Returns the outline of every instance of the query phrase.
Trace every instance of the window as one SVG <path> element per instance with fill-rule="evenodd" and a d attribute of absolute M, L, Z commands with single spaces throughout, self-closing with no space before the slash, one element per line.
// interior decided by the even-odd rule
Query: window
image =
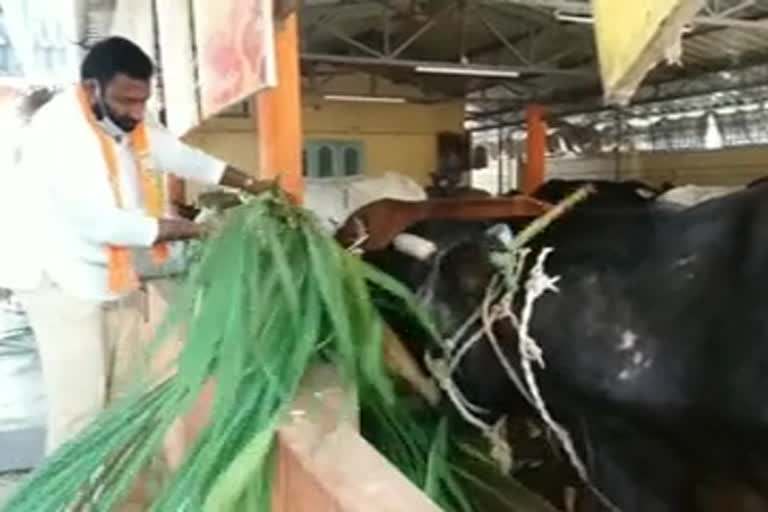
<path fill-rule="evenodd" d="M 345 176 L 351 176 L 355 175 L 360 174 L 359 156 L 359 152 L 354 148 L 349 147 L 344 150 L 344 172 Z"/>
<path fill-rule="evenodd" d="M 304 157 L 305 176 L 312 178 L 326 178 L 356 176 L 365 173 L 365 164 L 363 144 L 357 141 L 337 140 L 309 140 L 305 142 Z"/>
<path fill-rule="evenodd" d="M 334 174 L 333 150 L 329 146 L 325 145 L 320 148 L 318 152 L 318 177 L 332 177 Z"/>

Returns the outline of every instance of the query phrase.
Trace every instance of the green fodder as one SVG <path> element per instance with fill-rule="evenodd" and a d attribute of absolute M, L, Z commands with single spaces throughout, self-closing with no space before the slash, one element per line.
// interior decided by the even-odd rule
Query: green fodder
<path fill-rule="evenodd" d="M 308 366 L 321 356 L 335 364 L 345 386 L 365 385 L 374 401 L 390 405 L 394 402 L 391 382 L 383 369 L 380 319 L 369 298 L 367 283 L 371 280 L 413 304 L 405 289 L 341 248 L 324 233 L 311 215 L 270 193 L 229 211 L 223 224 L 204 244 L 150 349 L 155 352 L 174 332 L 185 331 L 184 347 L 176 362 L 179 371 L 159 383 L 145 374 L 132 391 L 97 417 L 77 438 L 63 446 L 42 465 L 4 507 L 5 512 L 60 511 L 76 503 L 91 511 L 110 511 L 133 486 L 137 476 L 157 458 L 169 426 L 193 407 L 205 383 L 212 377 L 216 380 L 213 414 L 178 470 L 168 477 L 154 497 L 150 511 L 208 510 L 218 512 L 268 509 L 273 435 L 291 401 Z"/>
<path fill-rule="evenodd" d="M 4 512 L 48 512 L 85 509 L 90 512 L 111 511 L 134 486 L 138 476 L 157 462 L 170 425 L 193 408 L 205 384 L 214 377 L 216 385 L 211 417 L 178 469 L 158 482 L 148 510 L 160 512 L 268 512 L 270 505 L 274 435 L 309 366 L 320 359 L 334 363 L 344 386 L 359 388 L 366 437 L 408 477 L 448 511 L 475 511 L 464 490 L 472 486 L 472 472 L 463 469 L 452 447 L 449 424 L 436 412 L 416 413 L 404 406 L 383 366 L 381 320 L 368 291 L 371 284 L 386 291 L 409 310 L 428 331 L 435 332 L 413 297 L 402 285 L 338 246 L 322 229 L 310 213 L 287 202 L 282 196 L 270 192 L 228 211 L 223 222 L 202 245 L 146 356 L 150 357 L 178 332 L 184 332 L 184 347 L 174 363 L 178 371 L 161 380 L 143 373 L 128 393 L 102 413 L 73 440 L 60 448 L 38 468 L 3 508 Z"/>

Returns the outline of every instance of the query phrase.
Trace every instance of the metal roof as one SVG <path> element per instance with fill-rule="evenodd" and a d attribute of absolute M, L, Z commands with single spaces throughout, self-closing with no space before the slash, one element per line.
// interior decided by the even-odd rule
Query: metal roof
<path fill-rule="evenodd" d="M 533 101 L 548 103 L 552 112 L 602 109 L 589 0 L 311 0 L 305 0 L 301 8 L 304 74 L 329 74 L 360 70 L 419 87 L 426 99 L 469 98 L 469 109 L 478 126 L 519 122 L 522 106 Z M 756 68 L 768 64 L 768 0 L 708 0 L 683 39 L 683 63 L 681 67 L 662 65 L 650 73 L 636 99 L 644 103 L 707 94 L 718 90 L 768 84 L 767 77 L 757 77 Z M 515 78 L 420 74 L 414 71 L 418 64 L 472 66 L 474 71 L 489 72 L 493 69 L 521 75 Z M 731 71 L 731 77 L 717 76 L 717 71 Z"/>
<path fill-rule="evenodd" d="M 523 105 L 533 101 L 545 103 L 553 116 L 603 110 L 589 0 L 303 0 L 300 4 L 302 62 L 306 88 L 314 92 L 334 94 L 332 77 L 361 71 L 417 88 L 412 101 L 441 101 L 447 99 L 468 98 L 468 117 L 479 127 L 520 122 Z M 768 0 L 708 0 L 683 40 L 683 67 L 661 65 L 649 74 L 634 100 L 634 108 L 658 109 L 660 103 L 677 108 L 699 108 L 701 103 L 729 101 L 744 89 L 763 96 L 768 82 Z M 82 41 L 85 45 L 106 34 L 115 0 L 80 0 Z M 452 73 L 419 73 L 416 67 L 451 67 Z M 712 96 L 714 91 L 731 91 L 722 97 Z"/>

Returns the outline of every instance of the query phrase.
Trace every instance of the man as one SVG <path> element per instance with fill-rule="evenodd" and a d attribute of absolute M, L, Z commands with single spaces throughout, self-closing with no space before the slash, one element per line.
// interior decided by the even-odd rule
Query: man
<path fill-rule="evenodd" d="M 96 44 L 82 61 L 80 84 L 57 95 L 32 117 L 22 143 L 16 195 L 26 197 L 16 229 L 16 243 L 3 245 L 5 265 L 0 270 L 0 286 L 14 290 L 27 311 L 40 351 L 49 410 L 46 449 L 49 453 L 74 436 L 103 408 L 114 391 L 125 387 L 131 361 L 139 351 L 138 331 L 141 322 L 142 286 L 134 260 L 138 251 L 149 251 L 157 264 L 168 259 L 167 243 L 201 236 L 200 225 L 170 215 L 165 171 L 207 184 L 219 184 L 258 194 L 272 183 L 258 181 L 211 156 L 187 146 L 145 116 L 153 69 L 150 59 L 138 46 L 123 38 L 113 37 Z"/>

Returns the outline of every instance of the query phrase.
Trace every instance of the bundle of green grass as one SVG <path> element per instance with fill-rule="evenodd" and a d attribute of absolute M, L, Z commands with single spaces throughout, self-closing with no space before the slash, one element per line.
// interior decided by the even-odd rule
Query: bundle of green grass
<path fill-rule="evenodd" d="M 177 331 L 185 332 L 183 349 L 175 362 L 177 371 L 162 379 L 138 373 L 136 387 L 100 415 L 83 433 L 48 458 L 4 508 L 4 512 L 49 512 L 67 510 L 112 511 L 160 456 L 163 440 L 170 426 L 193 407 L 205 383 L 214 377 L 216 384 L 211 417 L 179 468 L 155 482 L 149 511 L 268 512 L 275 432 L 289 407 L 308 367 L 320 360 L 334 364 L 344 385 L 360 390 L 363 434 L 408 477 L 448 512 L 475 510 L 466 488 L 484 483 L 459 462 L 449 435 L 448 422 L 436 411 L 408 405 L 385 370 L 382 357 L 382 322 L 368 292 L 371 282 L 410 307 L 415 319 L 430 326 L 406 288 L 337 245 L 308 211 L 290 204 L 279 192 L 272 191 L 228 211 L 218 228 L 201 246 L 151 348 L 158 351 Z M 528 510 L 551 510 L 524 494 Z"/>

